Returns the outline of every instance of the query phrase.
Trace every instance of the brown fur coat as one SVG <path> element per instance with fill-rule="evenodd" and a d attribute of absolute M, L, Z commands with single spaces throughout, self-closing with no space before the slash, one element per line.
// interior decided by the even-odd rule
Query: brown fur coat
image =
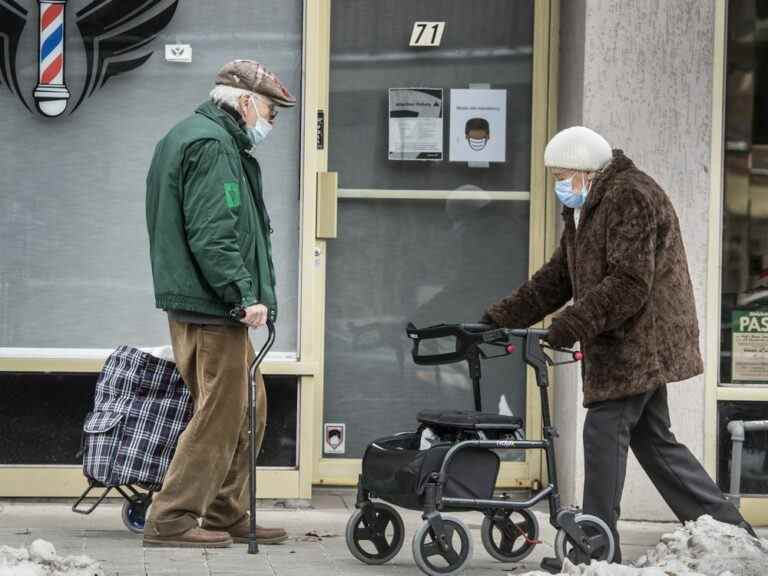
<path fill-rule="evenodd" d="M 486 313 L 497 325 L 520 328 L 535 324 L 573 299 L 573 303 L 562 311 L 557 318 L 580 342 L 585 357 L 583 364 L 585 406 L 602 400 L 617 399 L 650 391 L 666 383 L 687 379 L 702 372 L 703 364 L 699 349 L 699 332 L 692 287 L 677 215 L 667 195 L 654 180 L 640 170 L 619 150 L 615 150 L 613 161 L 596 175 L 576 229 L 572 208 L 563 208 L 565 227 L 560 244 L 549 262 L 513 294 L 489 307 Z"/>

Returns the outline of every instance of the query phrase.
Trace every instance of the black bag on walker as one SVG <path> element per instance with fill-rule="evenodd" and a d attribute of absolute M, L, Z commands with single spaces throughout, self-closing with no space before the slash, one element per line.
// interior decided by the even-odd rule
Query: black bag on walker
<path fill-rule="evenodd" d="M 135 484 L 151 491 L 159 490 L 176 448 L 179 437 L 191 418 L 193 406 L 189 392 L 173 362 L 161 359 L 141 350 L 127 346 L 120 346 L 108 357 L 97 381 L 94 408 L 87 416 L 83 428 L 83 466 L 85 476 L 106 486 Z"/>
<path fill-rule="evenodd" d="M 432 474 L 439 473 L 445 456 L 453 444 L 449 442 L 440 442 L 424 450 L 419 450 L 421 434 L 417 432 L 400 434 L 379 439 L 368 445 L 362 463 L 362 486 L 374 496 L 401 507 L 418 510 L 423 509 L 423 498 L 425 485 Z M 497 453 L 483 448 L 468 448 L 461 451 L 451 462 L 447 472 L 448 477 L 444 492 L 445 497 L 488 499 L 492 497 L 500 462 Z"/>

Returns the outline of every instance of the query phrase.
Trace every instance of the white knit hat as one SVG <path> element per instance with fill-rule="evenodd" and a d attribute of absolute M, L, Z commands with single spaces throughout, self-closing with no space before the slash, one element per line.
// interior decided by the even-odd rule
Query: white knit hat
<path fill-rule="evenodd" d="M 604 167 L 612 158 L 612 149 L 608 142 L 600 135 L 591 129 L 581 126 L 573 126 L 558 133 L 550 140 L 545 149 L 544 158 L 545 166 L 587 171 L 597 171 Z"/>

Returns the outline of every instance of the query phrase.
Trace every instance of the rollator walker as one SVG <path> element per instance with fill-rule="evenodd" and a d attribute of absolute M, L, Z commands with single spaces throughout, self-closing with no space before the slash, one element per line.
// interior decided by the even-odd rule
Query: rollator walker
<path fill-rule="evenodd" d="M 429 576 L 458 574 L 472 558 L 473 543 L 469 530 L 460 518 L 446 515 L 446 511 L 480 511 L 484 516 L 481 527 L 482 544 L 490 555 L 501 562 L 520 562 L 530 554 L 539 542 L 539 524 L 530 508 L 545 499 L 549 503 L 549 522 L 557 531 L 554 546 L 557 558 L 542 562 L 543 568 L 552 570 L 568 558 L 576 564 L 596 559 L 611 562 L 614 556 L 615 544 L 611 530 L 601 518 L 579 512 L 578 508 L 563 506 L 559 494 L 554 442 L 558 434 L 550 420 L 548 366 L 581 361 L 582 352 L 565 349 L 554 349 L 542 343 L 547 337 L 547 330 L 498 328 L 480 324 L 444 324 L 420 329 L 409 323 L 406 331 L 413 344 L 412 357 L 418 365 L 439 365 L 468 361 L 476 411 L 454 411 L 426 410 L 418 413 L 418 430 L 377 439 L 367 447 L 357 488 L 356 510 L 347 523 L 346 541 L 351 554 L 366 564 L 381 565 L 394 558 L 401 549 L 405 536 L 403 520 L 393 505 L 422 512 L 423 524 L 412 537 L 412 550 L 415 563 Z M 525 440 L 523 421 L 520 417 L 481 412 L 481 360 L 507 356 L 516 351 L 514 340 L 523 341 L 525 363 L 534 369 L 541 399 L 543 434 L 542 440 Z M 544 450 L 550 482 L 525 500 L 515 500 L 507 494 L 494 495 L 499 465 L 498 451 Z M 453 345 L 449 353 L 421 354 L 420 347 L 425 341 L 446 339 Z M 545 350 L 568 353 L 572 358 L 563 362 L 555 362 Z M 426 428 L 438 439 L 425 449 L 423 437 Z"/>

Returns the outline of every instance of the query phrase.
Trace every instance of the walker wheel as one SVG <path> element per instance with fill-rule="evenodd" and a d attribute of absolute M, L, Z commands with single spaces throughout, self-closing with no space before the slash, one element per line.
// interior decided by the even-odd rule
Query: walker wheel
<path fill-rule="evenodd" d="M 355 512 L 348 520 L 345 532 L 346 542 L 352 555 L 365 564 L 374 565 L 384 564 L 396 556 L 400 550 L 404 541 L 405 530 L 402 518 L 392 506 L 379 502 L 369 502 Z"/>
<path fill-rule="evenodd" d="M 126 501 L 123 505 L 122 512 L 122 518 L 125 526 L 132 532 L 138 534 L 142 534 L 144 530 L 147 510 L 151 502 L 151 496 L 147 495 L 141 495 Z"/>
<path fill-rule="evenodd" d="M 502 562 L 519 562 L 526 558 L 533 550 L 538 542 L 539 528 L 536 516 L 529 510 L 524 509 L 520 510 L 496 510 L 492 516 L 485 516 L 481 528 L 482 543 L 489 554 L 496 559 Z"/>
<path fill-rule="evenodd" d="M 415 562 L 422 571 L 430 576 L 437 576 L 454 575 L 460 573 L 472 557 L 473 545 L 469 531 L 465 524 L 457 517 L 442 516 L 442 522 L 444 527 L 446 548 L 441 547 L 429 522 L 425 522 L 414 535 L 412 545 L 412 550 Z"/>
<path fill-rule="evenodd" d="M 613 562 L 615 551 L 615 543 L 613 534 L 607 524 L 601 518 L 588 514 L 577 514 L 574 521 L 584 532 L 592 548 L 591 558 L 586 558 L 586 553 L 579 548 L 562 528 L 558 530 L 554 544 L 555 552 L 559 561 L 563 562 L 566 557 L 574 564 L 589 563 L 591 559 L 608 562 Z"/>

